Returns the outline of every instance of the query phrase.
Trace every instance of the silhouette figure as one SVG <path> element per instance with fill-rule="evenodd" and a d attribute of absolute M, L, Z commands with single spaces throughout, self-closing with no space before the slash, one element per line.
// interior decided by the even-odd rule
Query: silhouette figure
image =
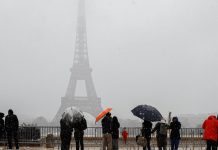
<path fill-rule="evenodd" d="M 180 139 L 181 139 L 180 136 L 181 123 L 179 122 L 177 117 L 173 117 L 171 124 L 170 122 L 170 127 L 171 131 L 170 134 L 171 146 L 171 150 L 178 150 Z"/>
<path fill-rule="evenodd" d="M 145 149 L 151 150 L 150 143 L 151 137 L 152 123 L 151 121 L 144 120 L 144 122 L 142 124 L 142 134 L 146 139 L 147 143 L 145 147 L 143 147 L 143 150 L 147 150 Z"/>
<path fill-rule="evenodd" d="M 8 148 L 11 149 L 12 149 L 12 138 L 14 138 L 16 149 L 19 149 L 18 138 L 18 132 L 19 122 L 17 116 L 13 114 L 13 110 L 11 109 L 8 110 L 8 114 L 5 118 L 5 129 L 7 134 L 8 144 Z"/>
<path fill-rule="evenodd" d="M 158 148 L 158 150 L 167 150 L 167 130 L 169 127 L 169 126 L 163 118 L 160 123 L 159 121 L 152 130 L 151 133 L 154 133 L 156 130 L 156 136 Z"/>
<path fill-rule="evenodd" d="M 71 138 L 73 130 L 72 123 L 68 121 L 67 120 L 62 118 L 60 121 L 61 130 L 60 134 L 61 140 L 61 150 L 69 150 L 70 146 Z"/>
<path fill-rule="evenodd" d="M 107 148 L 107 150 L 113 150 L 112 149 L 112 136 L 111 132 L 112 134 L 111 127 L 112 120 L 111 115 L 111 113 L 107 113 L 105 117 L 103 118 L 101 122 L 102 124 L 103 140 L 103 150 L 106 150 L 106 146 Z"/>
<path fill-rule="evenodd" d="M 84 117 L 77 123 L 75 123 L 74 128 L 75 132 L 74 130 L 74 136 L 76 144 L 76 150 L 80 150 L 78 149 L 81 148 L 81 150 L 84 150 L 83 138 L 84 134 L 84 130 L 87 129 L 87 123 L 85 118 Z"/>
<path fill-rule="evenodd" d="M 4 137 L 5 133 L 4 120 L 3 121 L 4 113 L 0 113 L 0 140 Z"/>
<path fill-rule="evenodd" d="M 119 132 L 120 124 L 116 116 L 115 115 L 112 119 L 112 123 L 111 127 L 112 133 L 112 149 L 114 150 L 118 150 L 119 148 L 119 144 L 118 146 L 119 142 Z"/>

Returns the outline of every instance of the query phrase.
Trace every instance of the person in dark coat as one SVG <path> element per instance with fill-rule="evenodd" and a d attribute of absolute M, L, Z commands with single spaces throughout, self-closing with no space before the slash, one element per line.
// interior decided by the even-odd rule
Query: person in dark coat
<path fill-rule="evenodd" d="M 112 119 L 112 123 L 111 127 L 112 131 L 112 149 L 114 150 L 118 150 L 119 148 L 118 149 L 119 145 L 118 147 L 119 137 L 119 133 L 120 123 L 119 123 L 117 118 L 115 115 Z"/>
<path fill-rule="evenodd" d="M 170 127 L 169 127 L 171 130 L 170 136 L 171 144 L 171 150 L 178 150 L 180 139 L 180 135 L 181 123 L 179 122 L 177 117 L 173 117 L 171 124 L 170 122 Z"/>
<path fill-rule="evenodd" d="M 61 143 L 61 150 L 69 150 L 70 148 L 70 144 L 72 135 L 73 129 L 72 123 L 67 120 L 63 118 L 60 120 L 60 125 L 61 129 L 60 133 Z"/>
<path fill-rule="evenodd" d="M 143 150 L 146 150 L 146 146 L 148 150 L 151 150 L 150 143 L 151 137 L 152 123 L 150 121 L 144 120 L 144 122 L 142 124 L 142 136 L 144 136 L 146 138 L 147 144 L 144 148 L 143 146 Z"/>
<path fill-rule="evenodd" d="M 5 127 L 3 117 L 4 119 L 4 113 L 0 113 L 0 140 L 4 137 L 5 133 Z"/>
<path fill-rule="evenodd" d="M 85 118 L 84 117 L 80 120 L 82 121 L 80 121 L 74 125 L 74 136 L 76 144 L 76 150 L 79 150 L 79 147 L 81 147 L 81 150 L 84 150 L 83 138 L 84 134 L 84 130 L 87 129 L 87 122 Z"/>
<path fill-rule="evenodd" d="M 161 150 L 167 150 L 167 130 L 169 127 L 169 125 L 167 125 L 165 120 L 161 120 L 161 122 L 158 122 L 152 130 L 151 132 L 154 133 L 156 130 L 156 136 L 158 149 Z"/>
<path fill-rule="evenodd" d="M 8 144 L 8 148 L 11 149 L 12 149 L 12 137 L 14 138 L 16 149 L 19 149 L 18 138 L 18 132 L 19 122 L 17 117 L 14 113 L 13 115 L 13 110 L 11 109 L 8 110 L 8 114 L 5 118 L 5 129 L 7 134 Z"/>
<path fill-rule="evenodd" d="M 112 133 L 111 127 L 112 121 L 111 114 L 110 112 L 106 114 L 104 118 L 103 118 L 101 122 L 102 124 L 103 140 L 103 150 L 106 150 L 106 146 L 107 148 L 107 150 L 113 150 L 112 149 L 112 136 L 111 132 Z"/>

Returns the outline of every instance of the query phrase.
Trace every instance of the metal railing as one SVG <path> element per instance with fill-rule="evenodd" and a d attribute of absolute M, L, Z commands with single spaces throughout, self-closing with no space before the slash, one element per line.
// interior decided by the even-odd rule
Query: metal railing
<path fill-rule="evenodd" d="M 45 138 L 49 135 L 53 135 L 54 138 L 59 139 L 60 137 L 60 127 L 42 126 L 28 126 L 26 127 L 20 127 L 19 130 L 19 142 L 22 143 L 44 143 L 46 142 Z M 180 131 L 182 140 L 183 139 L 202 139 L 202 135 L 203 131 L 201 128 L 182 128 Z M 102 128 L 100 127 L 89 127 L 85 130 L 84 135 L 85 138 L 96 139 L 100 139 L 102 136 Z M 141 127 L 130 127 L 125 129 L 127 130 L 128 134 L 129 132 L 128 136 L 130 139 L 134 139 L 136 136 L 140 134 Z M 6 136 L 4 136 L 1 140 L 1 142 L 6 141 Z M 120 137 L 122 137 L 121 134 L 121 132 L 123 128 L 120 128 Z M 156 134 L 152 134 L 153 139 L 155 135 Z"/>
<path fill-rule="evenodd" d="M 45 137 L 49 134 L 51 134 L 55 136 L 59 136 L 60 134 L 60 127 L 42 126 L 30 126 L 26 127 L 20 127 L 19 130 L 19 135 L 21 139 L 28 139 L 35 140 L 40 138 Z M 193 137 L 202 137 L 203 129 L 199 128 L 182 128 L 180 131 L 181 136 L 182 138 Z M 85 130 L 84 137 L 102 137 L 102 128 L 100 127 L 89 127 Z M 139 127 L 130 127 L 126 129 L 129 134 L 127 135 L 130 137 L 136 137 L 140 132 L 141 128 Z M 120 131 L 120 135 L 123 128 L 121 126 Z M 154 134 L 153 135 L 154 137 Z"/>

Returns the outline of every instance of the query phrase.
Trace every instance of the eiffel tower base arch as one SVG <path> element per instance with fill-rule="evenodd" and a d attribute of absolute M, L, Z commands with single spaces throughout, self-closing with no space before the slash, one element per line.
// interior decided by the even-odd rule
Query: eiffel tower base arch
<path fill-rule="evenodd" d="M 103 110 L 101 104 L 101 100 L 102 99 L 98 98 L 94 100 L 89 100 L 88 97 L 75 97 L 70 99 L 66 97 L 62 97 L 61 100 L 61 105 L 57 113 L 52 122 L 52 125 L 59 125 L 59 122 L 63 113 L 66 108 L 71 107 L 76 107 L 83 111 L 84 112 L 91 114 L 94 118 Z"/>

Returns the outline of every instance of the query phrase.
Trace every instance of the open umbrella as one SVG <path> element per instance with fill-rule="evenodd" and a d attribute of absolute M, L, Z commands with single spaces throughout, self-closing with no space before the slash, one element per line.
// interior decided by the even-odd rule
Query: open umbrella
<path fill-rule="evenodd" d="M 131 111 L 133 114 L 134 115 L 144 120 L 155 122 L 155 121 L 159 121 L 163 118 L 161 114 L 155 107 L 147 105 L 139 105 L 132 110 Z"/>
<path fill-rule="evenodd" d="M 63 119 L 71 123 L 75 123 L 79 121 L 84 117 L 83 112 L 79 109 L 75 107 L 70 107 L 66 109 L 65 109 L 64 113 L 62 115 L 62 119 Z"/>
<path fill-rule="evenodd" d="M 111 108 L 107 108 L 101 112 L 96 118 L 96 121 L 94 122 L 97 122 L 102 118 L 109 112 L 113 109 Z"/>

